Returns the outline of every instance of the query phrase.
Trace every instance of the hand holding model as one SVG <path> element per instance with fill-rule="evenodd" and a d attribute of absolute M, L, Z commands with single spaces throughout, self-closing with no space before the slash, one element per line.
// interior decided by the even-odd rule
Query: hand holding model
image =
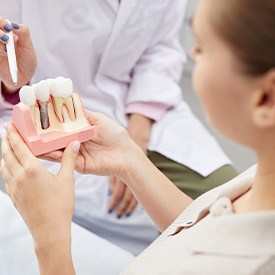
<path fill-rule="evenodd" d="M 90 140 L 82 143 L 79 153 L 76 159 L 75 170 L 81 173 L 86 174 L 109 175 L 116 176 L 122 180 L 127 176 L 125 172 L 131 164 L 134 159 L 132 156 L 137 153 L 144 155 L 143 151 L 135 143 L 128 134 L 126 129 L 104 115 L 99 113 L 91 112 L 86 111 L 86 116 L 89 122 L 94 128 L 95 136 Z M 53 161 L 62 161 L 63 150 L 47 153 L 44 158 Z"/>
<path fill-rule="evenodd" d="M 54 175 L 47 171 L 39 161 L 30 151 L 26 144 L 24 143 L 14 127 L 7 124 L 7 134 L 3 137 L 2 148 L 2 153 L 5 158 L 1 166 L 1 173 L 7 180 L 5 186 L 7 192 L 11 197 L 13 202 L 28 226 L 35 240 L 41 240 L 46 239 L 45 234 L 50 227 L 56 227 L 57 223 L 61 233 L 65 227 L 67 229 L 71 221 L 74 209 L 74 167 L 75 161 L 80 145 L 78 141 L 71 143 L 64 152 L 61 163 L 61 168 L 58 174 Z M 5 169 L 8 167 L 14 167 L 14 173 Z M 27 176 L 30 180 L 27 185 L 24 180 Z M 58 212 L 57 216 L 52 214 Z M 39 170 L 39 174 L 34 172 Z M 64 236 L 68 235 L 63 232 Z M 55 240 L 53 235 L 52 241 Z M 42 210 L 47 208 L 47 211 Z M 19 186 L 23 187 L 17 189 Z"/>
<path fill-rule="evenodd" d="M 37 60 L 35 52 L 28 28 L 22 24 L 19 25 L 15 23 L 10 24 L 2 17 L 0 17 L 0 75 L 0 79 L 2 82 L 2 92 L 4 95 L 8 95 L 12 94 L 17 91 L 21 87 L 29 82 L 34 74 L 37 64 Z M 17 61 L 18 71 L 18 82 L 16 87 L 11 78 L 6 50 L 6 45 L 8 42 L 8 37 L 7 33 L 13 31 L 14 38 Z"/>

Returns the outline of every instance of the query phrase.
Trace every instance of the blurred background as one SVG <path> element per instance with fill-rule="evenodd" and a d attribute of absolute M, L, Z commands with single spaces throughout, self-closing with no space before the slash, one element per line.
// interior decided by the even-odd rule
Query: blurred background
<path fill-rule="evenodd" d="M 184 69 L 181 82 L 180 84 L 182 88 L 183 94 L 184 99 L 190 106 L 194 113 L 202 122 L 216 138 L 221 146 L 225 152 L 230 158 L 238 171 L 241 172 L 256 162 L 255 156 L 250 150 L 239 145 L 231 142 L 226 139 L 220 135 L 208 126 L 206 122 L 200 105 L 193 90 L 191 80 L 191 75 L 194 64 L 189 54 L 190 49 L 193 45 L 194 41 L 191 30 L 188 23 L 193 14 L 195 8 L 199 0 L 190 0 L 188 6 L 188 10 L 184 20 L 180 35 L 180 40 L 188 55 L 188 61 Z M 0 176 L 0 189 L 4 190 L 3 189 L 3 181 Z M 0 159 L 1 157 L 1 149 L 0 151 Z M 3 127 L 2 124 L 0 127 Z"/>

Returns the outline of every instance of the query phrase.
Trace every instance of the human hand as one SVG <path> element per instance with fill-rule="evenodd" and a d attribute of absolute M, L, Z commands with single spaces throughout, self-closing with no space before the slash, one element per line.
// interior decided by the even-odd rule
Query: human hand
<path fill-rule="evenodd" d="M 93 174 L 105 176 L 109 175 L 118 177 L 123 181 L 127 176 L 129 167 L 135 160 L 135 155 L 140 149 L 133 141 L 128 134 L 125 128 L 124 128 L 103 114 L 86 111 L 86 116 L 89 122 L 94 128 L 95 134 L 93 138 L 88 141 L 82 143 L 80 149 L 79 153 L 76 159 L 75 170 L 84 174 Z M 53 161 L 61 161 L 63 152 L 60 150 L 42 155 L 41 158 Z"/>
<path fill-rule="evenodd" d="M 111 198 L 108 207 L 109 214 L 110 213 L 117 207 L 117 209 L 116 213 L 118 218 L 120 218 L 125 214 L 128 218 L 134 210 L 137 204 L 137 201 L 131 191 L 119 178 L 115 177 L 111 177 L 110 179 L 109 186 L 111 193 Z"/>
<path fill-rule="evenodd" d="M 71 221 L 74 210 L 74 170 L 75 160 L 80 146 L 79 142 L 74 142 L 66 148 L 62 157 L 61 168 L 58 174 L 54 175 L 47 171 L 39 161 L 34 157 L 13 126 L 8 126 L 7 132 L 2 141 L 2 157 L 0 169 L 0 173 L 4 180 L 6 191 L 28 227 L 33 237 L 35 245 L 40 247 L 47 246 L 54 242 L 70 238 Z"/>
<path fill-rule="evenodd" d="M 0 43 L 0 79 L 3 83 L 6 90 L 6 93 L 10 94 L 18 90 L 18 87 L 21 87 L 26 84 L 30 81 L 35 71 L 37 63 L 37 60 L 35 52 L 30 36 L 28 28 L 24 24 L 19 25 L 15 24 L 10 25 L 4 18 L 0 16 L 0 37 L 1 35 Z M 6 44 L 9 42 L 1 40 L 3 39 L 6 41 L 7 31 L 3 28 L 12 29 L 14 37 L 16 55 L 17 59 L 18 73 L 18 82 L 16 87 L 13 82 L 10 74 L 7 55 L 6 50 Z"/>
<path fill-rule="evenodd" d="M 116 213 L 118 218 L 124 215 L 129 216 L 134 210 L 137 205 L 137 201 L 132 193 L 128 187 L 119 179 L 115 177 L 111 177 L 109 182 L 109 186 L 111 193 L 111 198 L 108 207 L 108 211 L 112 212 L 116 207 L 117 209 Z M 129 117 L 128 132 L 131 137 L 140 148 L 147 154 L 147 149 L 148 141 L 150 137 L 151 130 L 152 120 L 148 118 L 138 114 L 131 114 Z"/>

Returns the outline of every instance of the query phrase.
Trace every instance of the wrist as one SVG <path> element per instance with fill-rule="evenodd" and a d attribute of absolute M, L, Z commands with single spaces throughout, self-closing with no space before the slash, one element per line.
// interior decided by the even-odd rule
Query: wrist
<path fill-rule="evenodd" d="M 132 182 L 135 182 L 136 177 L 137 179 L 137 174 L 140 173 L 140 169 L 137 169 L 144 165 L 148 159 L 146 155 L 140 146 L 139 146 L 133 141 L 134 146 L 131 146 L 131 150 L 127 150 L 127 155 L 125 163 L 126 163 L 124 171 L 122 174 L 121 179 L 124 182 L 128 185 L 131 185 Z"/>
<path fill-rule="evenodd" d="M 65 239 L 63 235 L 62 237 L 55 240 L 55 241 L 51 240 L 46 246 L 44 241 L 42 246 L 35 242 L 35 252 L 38 260 L 40 272 L 41 275 L 48 274 L 46 275 L 63 274 L 70 274 L 74 275 L 75 274 L 72 257 L 71 248 L 71 236 Z"/>
<path fill-rule="evenodd" d="M 71 222 L 69 223 L 62 222 L 60 221 L 61 222 L 45 223 L 41 223 L 41 226 L 40 224 L 35 227 L 30 228 L 31 233 L 33 237 L 35 249 L 39 250 L 43 250 L 43 248 L 46 248 L 51 246 L 59 242 L 66 242 L 71 240 Z"/>
<path fill-rule="evenodd" d="M 128 132 L 132 139 L 144 150 L 146 150 L 148 142 L 150 138 L 153 121 L 149 118 L 141 115 L 135 114 L 131 114 L 129 117 Z"/>

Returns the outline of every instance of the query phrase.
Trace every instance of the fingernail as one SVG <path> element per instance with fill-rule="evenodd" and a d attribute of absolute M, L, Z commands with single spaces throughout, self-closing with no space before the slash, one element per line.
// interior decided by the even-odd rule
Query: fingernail
<path fill-rule="evenodd" d="M 4 27 L 4 31 L 5 30 L 8 32 L 12 31 L 12 29 L 7 23 Z"/>
<path fill-rule="evenodd" d="M 18 29 L 21 27 L 17 24 L 15 23 L 10 24 L 14 27 L 12 28 Z"/>
<path fill-rule="evenodd" d="M 108 210 L 108 212 L 110 215 L 113 211 L 114 210 Z"/>
<path fill-rule="evenodd" d="M 126 213 L 126 217 L 130 217 L 131 215 L 131 213 Z"/>
<path fill-rule="evenodd" d="M 3 34 L 1 35 L 1 39 L 3 42 L 7 42 L 9 38 L 7 35 Z"/>
<path fill-rule="evenodd" d="M 72 151 L 76 153 L 79 151 L 80 147 L 80 142 L 78 141 L 74 141 L 71 146 Z"/>
<path fill-rule="evenodd" d="M 108 192 L 108 196 L 112 195 L 112 191 L 109 187 Z"/>
<path fill-rule="evenodd" d="M 118 219 L 122 219 L 120 218 L 123 216 L 119 215 L 117 217 Z"/>

